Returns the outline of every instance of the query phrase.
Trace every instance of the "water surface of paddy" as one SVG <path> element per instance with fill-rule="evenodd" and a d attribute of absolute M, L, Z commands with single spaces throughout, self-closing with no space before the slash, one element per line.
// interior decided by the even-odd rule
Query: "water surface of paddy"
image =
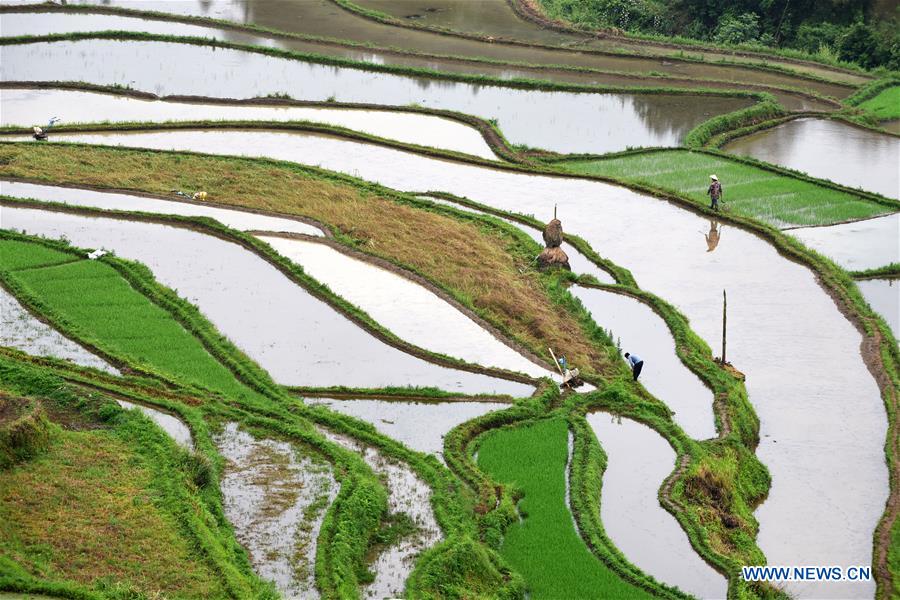
<path fill-rule="evenodd" d="M 852 88 L 831 83 L 797 79 L 789 74 L 717 64 L 724 57 L 720 54 L 706 52 L 708 59 L 703 62 L 683 62 L 654 57 L 619 55 L 604 55 L 557 49 L 529 48 L 499 43 L 489 43 L 380 24 L 342 9 L 329 0 L 253 0 L 242 2 L 209 4 L 203 0 L 172 2 L 156 0 L 114 0 L 107 3 L 137 9 L 146 9 L 178 14 L 206 16 L 241 23 L 250 23 L 278 30 L 351 41 L 383 48 L 398 48 L 434 55 L 474 58 L 484 57 L 504 62 L 585 67 L 607 71 L 652 72 L 663 73 L 671 77 L 713 79 L 741 84 L 746 83 L 809 88 L 841 99 L 853 92 Z M 859 83 L 869 81 L 864 77 L 817 69 L 813 66 L 799 67 L 791 65 L 791 69 L 807 70 L 831 79 Z M 283 47 L 293 47 L 297 40 L 265 36 L 262 42 Z M 607 44 L 601 39 L 592 39 L 587 45 L 602 49 L 614 49 L 622 42 Z M 391 53 L 383 52 L 379 54 L 379 62 L 396 62 Z M 225 31 L 216 35 L 222 37 L 247 35 Z M 335 46 L 324 46 L 318 52 L 335 53 Z M 445 69 L 448 62 L 442 59 L 440 68 Z M 67 32 L 70 28 L 63 23 L 62 29 Z M 92 5 L 96 0 L 81 0 Z M 702 54 L 695 50 L 691 55 Z"/>
<path fill-rule="evenodd" d="M 618 419 L 607 413 L 596 412 L 588 415 L 587 419 L 607 456 L 607 464 L 603 476 L 600 510 L 604 528 L 610 539 L 629 561 L 658 580 L 700 598 L 726 598 L 728 585 L 727 580 L 699 557 L 691 546 L 688 538 L 674 517 L 659 504 L 658 491 L 663 481 L 675 468 L 676 454 L 663 437 L 645 425 L 626 419 Z"/>
<path fill-rule="evenodd" d="M 343 127 L 389 139 L 465 153 L 489 159 L 497 158 L 476 129 L 445 118 L 408 112 L 292 106 L 270 106 L 148 100 L 92 92 L 58 89 L 1 89 L 0 97 L 3 109 L 0 115 L 0 124 L 29 127 L 46 123 L 50 116 L 64 115 L 65 123 L 200 121 L 224 120 L 231 121 L 309 121 Z"/>
<path fill-rule="evenodd" d="M 119 371 L 100 358 L 70 339 L 65 337 L 48 325 L 39 320 L 28 311 L 4 288 L 0 286 L 0 346 L 11 347 L 34 356 L 50 356 L 75 363 L 82 366 L 95 368 L 117 375 Z"/>
<path fill-rule="evenodd" d="M 454 401 L 410 401 L 363 399 L 307 398 L 306 403 L 325 406 L 332 410 L 369 422 L 381 433 L 396 440 L 417 451 L 443 457 L 443 436 L 458 425 L 481 415 L 509 407 L 509 404 L 496 402 Z"/>
<path fill-rule="evenodd" d="M 828 226 L 799 228 L 786 231 L 791 235 L 797 238 L 809 247 L 829 257 L 842 267 L 852 271 L 876 268 L 900 261 L 900 212 L 884 216 L 855 222 Z"/>
<path fill-rule="evenodd" d="M 226 464 L 220 481 L 225 515 L 234 527 L 237 539 L 247 550 L 254 568 L 261 578 L 274 582 L 282 596 L 291 599 L 314 599 L 320 597 L 315 585 L 315 560 L 318 535 L 328 507 L 337 495 L 339 487 L 332 474 L 330 466 L 319 457 L 304 453 L 288 442 L 266 439 L 257 439 L 239 428 L 238 423 L 229 423 L 213 439 Z"/>
<path fill-rule="evenodd" d="M 89 248 L 105 247 L 120 256 L 147 264 L 157 279 L 196 306 L 226 336 L 271 374 L 276 381 L 289 385 L 323 386 L 342 385 L 359 387 L 411 386 L 434 387 L 468 393 L 496 393 L 528 396 L 533 392 L 531 386 L 432 364 L 389 346 L 348 320 L 328 305 L 312 296 L 258 256 L 233 243 L 189 230 L 158 224 L 89 217 L 38 210 L 3 207 L 3 226 L 53 238 L 66 237 L 74 245 Z"/>
<path fill-rule="evenodd" d="M 303 267 L 304 271 L 317 280 L 327 285 L 332 291 L 362 309 L 383 326 L 405 341 L 428 350 L 484 366 L 495 367 L 523 373 L 536 378 L 559 376 L 545 367 L 541 367 L 517 352 L 480 326 L 455 306 L 428 289 L 396 273 L 349 256 L 328 245 L 309 241 L 268 236 L 257 236 L 281 254 Z"/>
<path fill-rule="evenodd" d="M 640 285 L 677 306 L 690 320 L 692 328 L 714 347 L 721 337 L 721 289 L 729 292 L 729 360 L 748 376 L 747 391 L 761 421 L 761 442 L 756 453 L 771 472 L 773 482 L 770 494 L 756 514 L 760 524 L 760 544 L 770 564 L 868 564 L 871 558 L 871 537 L 889 490 L 883 451 L 886 423 L 881 396 L 859 353 L 861 335 L 841 314 L 809 269 L 781 257 L 771 245 L 736 227 L 713 253 L 697 241 L 697 233 L 708 228 L 708 220 L 676 206 L 616 186 L 588 180 L 528 175 L 442 161 L 386 148 L 318 136 L 277 133 L 253 135 L 252 145 L 234 132 L 177 133 L 121 136 L 78 136 L 79 141 L 181 149 L 213 148 L 220 153 L 259 155 L 316 164 L 406 191 L 443 190 L 499 209 L 544 215 L 556 203 L 563 214 L 579 216 L 567 221 L 567 230 L 586 239 L 598 253 L 631 270 Z M 874 583 L 842 583 L 790 587 L 802 597 L 839 597 L 872 595 Z"/>
<path fill-rule="evenodd" d="M 168 434 L 177 444 L 189 450 L 193 450 L 194 447 L 190 430 L 179 418 L 155 408 L 118 399 L 117 403 L 127 410 L 137 409 L 149 418 Z"/>
<path fill-rule="evenodd" d="M 815 177 L 881 194 L 889 198 L 898 199 L 900 195 L 900 139 L 895 137 L 854 126 L 835 120 L 805 118 L 792 120 L 779 126 L 736 139 L 725 146 L 726 151 L 755 158 L 807 173 Z"/>
<path fill-rule="evenodd" d="M 887 322 L 896 338 L 900 341 L 900 280 L 893 279 L 869 279 L 856 282 L 864 297 L 874 311 L 880 314 Z"/>
<path fill-rule="evenodd" d="M 408 465 L 395 459 L 372 447 L 362 444 L 355 439 L 320 428 L 320 432 L 329 440 L 360 454 L 375 473 L 381 477 L 388 492 L 388 510 L 391 515 L 407 515 L 412 521 L 417 530 L 386 548 L 380 548 L 375 559 L 368 566 L 375 575 L 373 580 L 362 587 L 363 597 L 377 600 L 402 596 L 406 580 L 411 572 L 419 555 L 443 539 L 431 505 L 431 488 Z"/>
<path fill-rule="evenodd" d="M 641 146 L 675 146 L 692 127 L 711 116 L 745 107 L 751 102 L 745 99 L 681 95 L 550 92 L 456 82 L 335 67 L 239 51 L 171 43 L 85 40 L 47 44 L 29 44 L 4 47 L 0 73 L 4 81 L 65 81 L 77 73 L 80 81 L 104 85 L 121 85 L 162 95 L 181 94 L 228 98 L 251 98 L 283 93 L 299 100 L 377 103 L 398 106 L 416 104 L 427 107 L 454 110 L 496 120 L 509 141 L 562 152 L 606 152 Z M 62 106 L 46 117 L 57 116 L 70 121 Z M 182 65 L 179 69 L 168 68 L 172 64 Z"/>
<path fill-rule="evenodd" d="M 177 215 L 210 217 L 229 227 L 244 231 L 257 230 L 298 233 L 318 236 L 322 235 L 322 231 L 317 227 L 295 219 L 275 217 L 237 209 L 228 209 L 174 200 L 170 201 L 152 197 L 114 192 L 109 192 L 78 188 L 36 184 L 5 180 L 0 180 L 0 194 L 13 197 L 55 202 L 76 206 L 91 207 L 112 210 L 135 211 Z"/>
<path fill-rule="evenodd" d="M 713 411 L 713 396 L 710 389 L 680 361 L 675 351 L 675 342 L 664 320 L 648 306 L 632 297 L 603 290 L 585 288 L 575 285 L 569 290 L 588 310 L 597 324 L 606 330 L 611 330 L 612 338 L 621 343 L 622 350 L 638 355 L 645 361 L 639 382 L 650 392 L 675 412 L 673 419 L 693 439 L 707 439 L 716 435 Z"/>

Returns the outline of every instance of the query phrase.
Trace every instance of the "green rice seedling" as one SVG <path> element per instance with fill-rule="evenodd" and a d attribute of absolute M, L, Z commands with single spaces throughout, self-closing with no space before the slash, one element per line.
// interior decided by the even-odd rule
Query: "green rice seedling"
<path fill-rule="evenodd" d="M 617 574 L 591 554 L 575 528 L 570 510 L 566 503 L 566 482 L 565 473 L 568 457 L 568 429 L 564 418 L 551 418 L 521 427 L 500 429 L 485 435 L 479 449 L 478 464 L 493 479 L 514 487 L 523 495 L 519 505 L 521 521 L 510 526 L 500 551 L 502 556 L 524 576 L 532 598 L 650 598 L 649 594 L 621 579 Z"/>
<path fill-rule="evenodd" d="M 723 156 L 686 150 L 661 150 L 619 155 L 615 157 L 567 161 L 558 164 L 575 173 L 613 177 L 632 181 L 667 190 L 686 197 L 705 207 L 710 204 L 706 193 L 710 174 L 717 174 L 723 186 L 723 210 L 758 219 L 778 227 L 802 225 L 820 225 L 874 216 L 891 212 L 890 208 L 843 191 L 771 171 Z"/>

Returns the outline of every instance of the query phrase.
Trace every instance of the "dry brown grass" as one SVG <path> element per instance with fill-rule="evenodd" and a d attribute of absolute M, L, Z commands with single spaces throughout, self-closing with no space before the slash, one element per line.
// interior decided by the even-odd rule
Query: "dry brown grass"
<path fill-rule="evenodd" d="M 348 185 L 315 178 L 293 169 L 244 159 L 167 154 L 129 150 L 69 147 L 33 144 L 0 147 L 0 176 L 43 179 L 50 182 L 122 188 L 167 194 L 173 189 L 206 190 L 214 202 L 304 216 L 321 221 L 360 241 L 365 251 L 413 268 L 438 284 L 457 292 L 488 320 L 549 361 L 547 346 L 553 346 L 588 373 L 606 373 L 613 368 L 605 351 L 589 340 L 576 319 L 553 303 L 544 288 L 541 276 L 529 269 L 520 273 L 525 261 L 509 252 L 511 241 L 504 236 L 446 216 L 403 205 L 389 199 L 366 193 Z"/>

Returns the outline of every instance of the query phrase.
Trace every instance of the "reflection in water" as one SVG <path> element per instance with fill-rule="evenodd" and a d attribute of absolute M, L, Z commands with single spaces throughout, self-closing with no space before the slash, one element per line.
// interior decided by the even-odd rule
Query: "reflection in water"
<path fill-rule="evenodd" d="M 722 229 L 723 231 L 725 226 L 720 226 L 716 220 L 712 219 L 710 221 L 710 229 L 708 233 L 704 234 L 707 246 L 707 252 L 713 252 L 719 244 Z"/>
<path fill-rule="evenodd" d="M 415 104 L 430 108 L 454 110 L 494 120 L 511 142 L 562 152 L 607 152 L 642 146 L 678 146 L 683 136 L 709 113 L 729 112 L 749 105 L 745 98 L 705 97 L 700 108 L 697 96 L 550 92 L 404 76 L 302 62 L 240 51 L 160 42 L 126 42 L 103 40 L 5 46 L 0 71 L 3 80 L 64 81 L 77 72 L 81 81 L 103 85 L 122 85 L 159 94 L 178 94 L 238 98 L 263 97 L 274 94 L 287 94 L 296 99 L 319 101 L 362 102 L 401 106 Z M 179 69 L 168 68 L 179 63 Z"/>

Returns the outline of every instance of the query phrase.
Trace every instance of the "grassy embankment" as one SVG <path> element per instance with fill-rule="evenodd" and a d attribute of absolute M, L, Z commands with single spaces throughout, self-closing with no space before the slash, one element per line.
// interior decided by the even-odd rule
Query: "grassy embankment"
<path fill-rule="evenodd" d="M 316 572 L 318 586 L 331 597 L 352 595 L 365 571 L 364 562 L 369 541 L 377 530 L 386 506 L 385 492 L 375 476 L 357 455 L 328 442 L 310 429 L 307 420 L 289 413 L 286 406 L 292 401 L 269 380 L 268 376 L 214 331 L 212 326 L 182 300 L 154 282 L 145 267 L 105 256 L 101 261 L 78 261 L 41 269 L 41 282 L 32 288 L 31 270 L 0 271 L 0 277 L 25 305 L 49 320 L 61 331 L 131 369 L 160 376 L 171 385 L 188 385 L 188 392 L 203 395 L 209 388 L 215 393 L 206 400 L 212 403 L 204 409 L 218 421 L 228 418 L 235 419 L 266 433 L 303 444 L 322 454 L 334 465 L 342 486 L 337 498 L 327 512 L 317 551 L 323 556 Z M 42 242 L 35 244 L 16 234 L 4 233 L 4 256 L 29 255 L 29 246 L 42 245 L 66 257 L 75 253 L 60 243 Z M 78 280 L 78 294 L 54 287 L 56 280 L 66 281 L 67 277 L 46 278 L 44 271 L 63 268 L 72 265 L 84 270 L 73 274 Z M 231 356 L 231 362 L 257 390 L 247 390 L 213 357 L 213 353 L 221 357 Z M 121 325 L 110 325 L 101 313 L 109 306 L 125 306 L 125 310 L 116 314 Z M 140 332 L 145 328 L 166 336 L 153 345 Z M 171 354 L 202 363 L 205 368 L 184 367 L 185 360 L 172 363 Z M 206 356 L 199 341 L 180 328 L 185 324 L 206 343 Z M 212 464 L 219 459 L 209 446 L 206 458 Z M 101 301 L 86 309 L 82 298 Z M 154 300 L 153 304 L 135 288 L 143 288 Z M 50 281 L 46 288 L 40 286 L 45 278 Z M 241 406 L 236 413 L 232 405 Z"/>
<path fill-rule="evenodd" d="M 607 158 L 578 159 L 553 163 L 573 173 L 613 177 L 625 181 L 633 181 L 663 189 L 687 198 L 700 206 L 709 206 L 707 191 L 710 174 L 717 174 L 723 186 L 723 209 L 779 227 L 803 225 L 822 225 L 893 212 L 890 207 L 853 194 L 782 174 L 720 155 L 683 149 L 625 153 Z"/>
<path fill-rule="evenodd" d="M 890 120 L 900 118 L 900 85 L 896 85 L 886 89 L 874 97 L 859 104 L 859 108 L 865 109 L 874 116 L 877 120 Z"/>
<path fill-rule="evenodd" d="M 308 217 L 328 224 L 341 242 L 405 267 L 431 281 L 514 340 L 548 360 L 547 345 L 559 348 L 588 373 L 596 375 L 618 371 L 621 365 L 595 344 L 596 331 L 587 330 L 582 316 L 559 310 L 556 299 L 563 294 L 555 278 L 542 276 L 528 267 L 539 249 L 531 240 L 504 225 L 490 225 L 475 217 L 450 209 L 419 210 L 418 206 L 431 206 L 376 186 L 352 187 L 343 177 L 326 174 L 316 169 L 269 161 L 70 146 L 7 145 L 0 149 L 0 176 L 37 178 L 50 182 L 125 188 L 167 195 L 171 189 L 206 189 L 218 203 Z M 459 212 L 459 219 L 448 216 L 446 212 Z"/>
<path fill-rule="evenodd" d="M 223 404 L 212 395 L 200 406 L 205 418 L 213 423 L 236 420 L 260 435 L 272 436 L 296 442 L 323 454 L 335 467 L 335 474 L 341 482 L 341 491 L 325 517 L 317 549 L 316 582 L 326 598 L 354 597 L 358 583 L 367 579 L 365 560 L 369 541 L 379 528 L 385 505 L 384 492 L 377 480 L 357 455 L 342 450 L 310 431 L 306 417 L 385 449 L 391 455 L 410 463 L 425 480 L 435 488 L 435 499 L 440 505 L 436 512 L 450 539 L 441 547 L 430 551 L 430 562 L 440 564 L 451 556 L 459 554 L 466 556 L 464 563 L 456 563 L 451 571 L 434 574 L 425 573 L 421 578 L 420 589 L 431 589 L 457 577 L 457 587 L 465 593 L 479 587 L 501 591 L 509 586 L 514 590 L 518 581 L 493 555 L 469 536 L 472 525 L 448 473 L 438 465 L 434 458 L 412 452 L 376 433 L 370 425 L 320 409 L 308 409 L 283 396 L 282 402 L 265 402 L 233 408 L 228 398 Z M 154 395 L 159 390 L 149 390 L 150 395 L 136 401 L 160 405 L 184 417 L 185 405 Z M 109 384 L 110 377 L 96 372 L 86 380 L 93 386 L 111 387 L 122 393 L 122 383 Z M 104 292 L 109 303 L 122 303 L 122 294 L 139 294 L 127 286 L 118 289 L 118 296 L 107 286 Z M 123 262 L 105 257 L 103 261 L 75 262 L 103 268 L 106 261 Z M 120 355 L 115 358 L 132 369 L 134 357 Z M 202 418 L 191 423 L 193 431 L 203 431 L 206 426 Z M 87 277 L 84 284 L 105 285 L 104 278 Z M 20 296 L 28 306 L 46 308 L 45 304 Z M 59 298 L 60 304 L 78 304 L 77 298 L 67 296 Z M 38 253 L 48 255 L 40 248 L 59 244 L 42 242 L 35 244 Z M 60 328 L 72 337 L 80 338 L 65 322 Z M 210 449 L 209 461 L 215 465 L 216 454 Z M 152 351 L 147 358 L 153 363 L 158 353 Z M 4 234 L 25 243 L 21 235 Z M 227 352 L 228 348 L 215 348 L 216 355 Z M 173 373 L 175 383 L 183 380 L 179 373 Z M 267 391 L 278 399 L 274 387 Z M 97 340 L 98 345 L 109 346 L 102 340 Z M 131 323 L 141 316 L 132 314 Z"/>
<path fill-rule="evenodd" d="M 732 431 L 736 430 L 741 432 L 742 440 L 744 432 L 750 436 L 750 443 L 752 445 L 753 431 L 755 431 L 754 420 L 751 413 L 749 424 L 737 425 L 732 424 L 730 428 Z M 745 541 L 737 545 L 742 547 L 741 553 L 746 553 L 747 558 L 754 556 L 754 552 L 752 549 L 752 533 L 750 533 L 749 542 L 750 548 L 746 547 L 747 543 L 744 537 Z M 726 532 L 725 535 L 721 536 L 721 539 L 731 539 L 737 533 L 743 535 L 743 530 L 736 532 Z M 107 153 L 119 153 L 119 155 L 128 154 L 136 154 L 132 151 L 127 151 L 117 150 L 115 151 L 103 151 Z M 83 167 L 77 165 L 86 164 L 89 161 L 82 160 L 77 163 L 79 164 L 71 166 L 73 170 L 78 170 Z M 744 468 L 734 463 L 734 456 L 728 459 L 735 469 L 739 471 Z M 655 406 L 649 410 L 659 413 L 661 409 L 664 414 L 665 412 L 665 408 L 661 406 Z M 708 358 L 709 354 L 708 348 L 706 348 L 701 352 L 704 352 L 703 356 L 705 356 L 707 362 L 709 362 Z M 728 506 L 719 509 L 729 511 L 737 507 Z M 747 522 L 751 524 L 749 525 L 752 529 L 752 516 L 748 515 Z M 734 400 L 737 404 L 736 406 L 741 404 L 741 398 L 734 398 Z M 695 532 L 695 539 L 702 536 L 702 534 Z M 738 412 L 743 414 L 743 410 L 738 407 Z M 740 493 L 732 495 L 736 498 L 741 495 Z M 740 503 L 740 499 L 736 499 L 735 502 Z M 68 150 L 72 147 L 62 147 Z M 194 158 L 192 157 L 181 157 L 182 159 L 187 158 Z M 744 404 L 746 404 L 746 399 L 744 396 Z M 715 517 L 719 514 L 717 513 L 713 515 Z M 115 185 L 122 185 L 120 182 Z M 29 148 L 34 148 L 34 146 L 29 146 Z M 182 187 L 191 187 L 189 186 L 179 186 Z M 695 360 L 700 360 L 699 358 L 695 358 Z M 713 452 L 711 456 L 716 455 Z M 275 206 L 276 209 L 281 207 Z M 139 155 L 144 153 L 136 153 Z M 627 277 L 623 277 L 623 279 L 627 279 Z M 85 151 L 85 148 L 80 150 Z M 714 521 L 712 525 L 715 525 Z M 448 460 L 449 462 L 449 455 Z"/>
<path fill-rule="evenodd" d="M 0 436 L 0 444 L 16 448 L 29 440 L 20 423 L 36 414 L 48 434 L 39 447 L 0 469 L 0 589 L 82 598 L 154 597 L 162 593 L 174 598 L 274 597 L 271 587 L 255 577 L 242 550 L 234 543 L 230 528 L 224 521 L 204 460 L 179 448 L 163 431 L 139 413 L 123 410 L 104 395 L 76 390 L 48 372 L 0 357 L 0 410 L 18 400 L 29 403 L 30 412 L 10 421 L 0 417 L 0 433 L 16 428 L 18 436 Z"/>
<path fill-rule="evenodd" d="M 624 581 L 592 555 L 575 529 L 565 498 L 566 490 L 565 474 L 568 457 L 568 427 L 565 419 L 556 417 L 515 428 L 502 428 L 484 435 L 479 446 L 478 465 L 487 475 L 516 489 L 522 497 L 517 507 L 524 521 L 514 523 L 508 528 L 500 553 L 526 578 L 532 598 L 587 598 L 591 597 L 650 598 L 651 594 Z"/>

